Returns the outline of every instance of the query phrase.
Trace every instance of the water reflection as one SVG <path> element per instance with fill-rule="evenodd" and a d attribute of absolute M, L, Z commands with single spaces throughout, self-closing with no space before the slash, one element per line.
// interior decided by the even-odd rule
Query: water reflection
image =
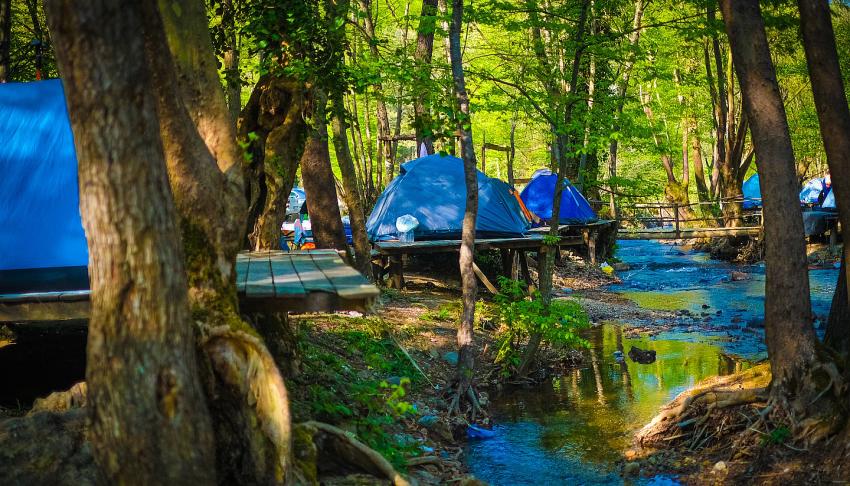
<path fill-rule="evenodd" d="M 717 343 L 711 340 L 695 343 L 680 339 L 629 338 L 618 325 L 607 324 L 591 331 L 587 337 L 592 346 L 587 366 L 533 388 L 508 390 L 494 398 L 491 409 L 499 436 L 491 440 L 471 443 L 468 447 L 467 461 L 476 476 L 494 485 L 545 484 L 618 484 L 622 482 L 614 466 L 630 443 L 633 432 L 651 419 L 661 406 L 695 383 L 710 376 L 729 374 L 747 365 L 724 355 Z M 626 355 L 632 346 L 656 351 L 657 359 L 653 364 L 642 365 L 631 361 Z M 619 363 L 613 354 L 619 350 L 627 357 Z"/>

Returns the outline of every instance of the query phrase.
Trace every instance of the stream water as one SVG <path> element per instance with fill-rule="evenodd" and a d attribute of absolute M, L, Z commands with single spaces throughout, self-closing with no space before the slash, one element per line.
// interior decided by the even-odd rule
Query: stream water
<path fill-rule="evenodd" d="M 634 432 L 653 417 L 661 406 L 695 383 L 710 376 L 729 374 L 747 367 L 749 361 L 764 358 L 763 329 L 764 265 L 739 266 L 709 259 L 707 255 L 652 241 L 620 241 L 616 255 L 632 268 L 619 274 L 623 282 L 611 288 L 643 307 L 662 310 L 689 311 L 682 324 L 650 337 L 630 338 L 623 328 L 630 323 L 608 322 L 591 330 L 587 337 L 591 344 L 589 364 L 534 388 L 511 388 L 494 397 L 490 408 L 497 434 L 493 439 L 469 443 L 465 460 L 475 476 L 493 485 L 623 484 L 617 465 Z M 822 319 L 827 315 L 837 276 L 836 269 L 810 270 L 814 314 Z M 642 349 L 656 350 L 657 360 L 646 365 L 615 359 L 615 350 L 626 354 L 633 345 Z M 672 478 L 657 477 L 638 480 L 638 484 L 677 484 Z M 745 280 L 734 281 L 729 277 L 732 270 L 749 274 Z M 696 332 L 689 323 L 699 319 L 700 326 Z"/>

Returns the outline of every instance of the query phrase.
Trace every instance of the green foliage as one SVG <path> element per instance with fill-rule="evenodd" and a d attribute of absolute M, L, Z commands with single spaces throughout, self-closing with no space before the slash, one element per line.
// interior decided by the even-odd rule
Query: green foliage
<path fill-rule="evenodd" d="M 589 327 L 588 317 L 578 302 L 567 300 L 555 300 L 547 305 L 537 293 L 530 298 L 526 297 L 522 282 L 499 277 L 500 293 L 494 298 L 496 317 L 503 326 L 498 335 L 498 352 L 495 360 L 502 365 L 503 374 L 510 375 L 513 368 L 520 364 L 521 346 L 532 334 L 540 333 L 543 342 L 556 346 L 588 347 L 588 342 L 577 335 L 577 331 Z"/>
<path fill-rule="evenodd" d="M 762 436 L 761 441 L 761 446 L 770 445 L 780 445 L 786 442 L 792 435 L 790 429 L 784 426 L 780 426 L 770 431 L 770 433 Z"/>

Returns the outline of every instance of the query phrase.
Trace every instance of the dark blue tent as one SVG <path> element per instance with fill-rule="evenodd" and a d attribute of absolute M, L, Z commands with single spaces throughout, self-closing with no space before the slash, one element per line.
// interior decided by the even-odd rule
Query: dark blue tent
<path fill-rule="evenodd" d="M 542 169 L 535 172 L 531 180 L 521 193 L 521 198 L 529 210 L 545 221 L 552 219 L 554 194 L 557 182 L 557 175 L 546 169 Z M 565 178 L 561 199 L 561 206 L 559 212 L 559 224 L 583 224 L 596 221 L 598 218 L 581 192 Z"/>
<path fill-rule="evenodd" d="M 462 161 L 455 157 L 436 154 L 415 159 L 402 165 L 399 174 L 387 187 L 379 198 L 366 224 L 367 233 L 371 242 L 398 239 L 398 232 L 395 225 L 398 217 L 410 214 L 420 222 L 414 233 L 416 239 L 452 239 L 460 237 L 465 206 L 466 193 Z M 476 229 L 477 237 L 507 237 L 523 235 L 529 227 L 529 223 L 509 185 L 499 180 L 490 178 L 478 170 L 477 176 L 479 201 Z"/>
<path fill-rule="evenodd" d="M 754 209 L 762 207 L 762 201 L 760 189 L 760 180 L 758 174 L 754 174 L 743 183 L 742 190 L 744 199 L 743 204 L 743 209 Z"/>
<path fill-rule="evenodd" d="M 800 203 L 812 205 L 817 204 L 817 203 L 820 196 L 825 187 L 825 182 L 824 178 L 814 178 L 804 183 L 799 195 Z"/>
<path fill-rule="evenodd" d="M 72 287 L 86 286 L 87 247 L 80 216 L 76 154 L 62 86 L 60 79 L 36 82 L 0 84 L 0 196 L 0 291 L 49 290 L 33 287 L 23 275 L 37 273 L 30 269 L 45 269 L 41 272 L 47 279 L 62 280 L 64 275 L 72 274 L 77 282 Z"/>

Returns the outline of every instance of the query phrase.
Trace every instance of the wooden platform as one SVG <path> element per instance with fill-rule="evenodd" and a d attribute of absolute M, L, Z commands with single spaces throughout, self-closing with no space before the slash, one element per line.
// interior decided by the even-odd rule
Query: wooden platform
<path fill-rule="evenodd" d="M 238 254 L 236 263 L 237 287 L 241 310 L 245 312 L 326 312 L 338 310 L 367 311 L 379 294 L 379 290 L 351 267 L 345 264 L 334 250 L 317 250 L 317 251 L 288 253 L 280 251 L 246 252 Z M 89 290 L 51 291 L 0 294 L 0 322 L 47 321 L 60 321 L 86 319 L 89 314 Z"/>
<path fill-rule="evenodd" d="M 569 246 L 584 245 L 587 249 L 587 253 L 591 264 L 595 264 L 597 260 L 597 250 L 599 249 L 603 255 L 606 255 L 608 250 L 607 246 L 597 246 L 602 236 L 602 242 L 606 241 L 609 232 L 614 232 L 616 221 L 612 220 L 599 220 L 590 223 L 576 224 L 566 224 L 558 226 L 558 233 L 561 237 L 561 247 Z M 549 225 L 531 229 L 531 233 L 544 235 L 549 233 L 550 230 Z"/>

